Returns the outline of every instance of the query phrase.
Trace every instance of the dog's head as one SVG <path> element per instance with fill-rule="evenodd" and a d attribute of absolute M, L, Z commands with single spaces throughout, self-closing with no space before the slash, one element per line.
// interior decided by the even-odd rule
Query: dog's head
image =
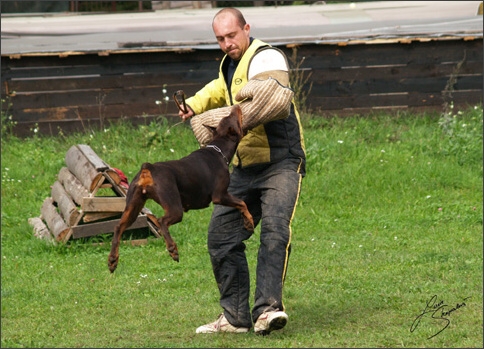
<path fill-rule="evenodd" d="M 234 105 L 231 110 L 230 114 L 226 117 L 222 118 L 217 127 L 213 127 L 205 125 L 204 126 L 212 132 L 213 136 L 213 140 L 220 138 L 228 138 L 232 139 L 238 143 L 242 139 L 245 134 L 242 127 L 242 111 L 239 105 Z"/>

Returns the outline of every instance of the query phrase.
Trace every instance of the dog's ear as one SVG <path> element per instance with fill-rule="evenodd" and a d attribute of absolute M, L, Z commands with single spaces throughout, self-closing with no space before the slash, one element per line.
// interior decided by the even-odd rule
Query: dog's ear
<path fill-rule="evenodd" d="M 216 128 L 205 124 L 202 125 L 207 128 L 212 134 L 214 134 L 216 130 Z"/>

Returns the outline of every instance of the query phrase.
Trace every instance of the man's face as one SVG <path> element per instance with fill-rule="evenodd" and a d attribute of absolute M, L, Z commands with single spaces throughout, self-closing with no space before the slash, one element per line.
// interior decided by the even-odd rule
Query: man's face
<path fill-rule="evenodd" d="M 221 14 L 214 19 L 213 24 L 213 30 L 221 50 L 234 60 L 240 60 L 250 44 L 250 27 L 247 23 L 242 29 L 235 16 L 229 13 L 225 14 Z"/>

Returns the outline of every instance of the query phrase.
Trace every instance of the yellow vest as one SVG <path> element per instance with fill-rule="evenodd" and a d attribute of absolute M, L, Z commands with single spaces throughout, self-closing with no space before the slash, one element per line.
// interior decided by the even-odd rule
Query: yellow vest
<path fill-rule="evenodd" d="M 291 114 L 287 119 L 270 122 L 264 125 L 260 125 L 248 131 L 247 135 L 240 142 L 233 160 L 234 165 L 239 165 L 243 167 L 277 161 L 290 156 L 305 159 L 304 144 L 299 116 L 294 106 Z M 271 46 L 255 38 L 239 62 L 233 76 L 231 85 L 227 86 L 223 72 L 224 64 L 228 64 L 227 54 L 223 59 L 220 65 L 218 78 L 209 83 L 192 97 L 188 98 L 186 102 L 195 113 L 199 114 L 211 109 L 223 107 L 236 104 L 235 96 L 245 85 L 248 81 L 248 72 L 251 60 L 260 47 Z"/>

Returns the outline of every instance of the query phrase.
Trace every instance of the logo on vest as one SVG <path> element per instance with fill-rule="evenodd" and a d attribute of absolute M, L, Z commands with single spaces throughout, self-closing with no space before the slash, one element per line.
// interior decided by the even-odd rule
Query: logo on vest
<path fill-rule="evenodd" d="M 238 78 L 236 78 L 234 82 L 236 86 L 237 85 L 240 85 L 242 83 L 242 79 Z"/>

